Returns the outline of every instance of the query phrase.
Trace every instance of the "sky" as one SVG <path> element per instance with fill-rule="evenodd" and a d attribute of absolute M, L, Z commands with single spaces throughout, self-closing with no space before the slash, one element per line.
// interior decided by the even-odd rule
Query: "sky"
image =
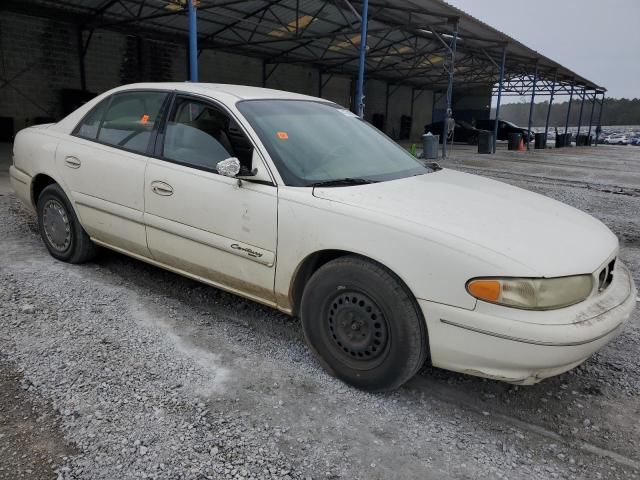
<path fill-rule="evenodd" d="M 640 0 L 516 0 L 445 0 L 450 4 L 472 15 L 535 50 L 572 70 L 579 75 L 606 88 L 608 97 L 640 98 Z"/>

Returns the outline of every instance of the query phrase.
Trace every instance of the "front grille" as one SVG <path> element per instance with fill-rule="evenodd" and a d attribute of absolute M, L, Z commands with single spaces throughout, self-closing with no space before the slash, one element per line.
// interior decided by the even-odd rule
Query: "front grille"
<path fill-rule="evenodd" d="M 605 290 L 611 283 L 613 279 L 613 276 L 616 259 L 614 258 L 610 263 L 599 272 L 598 277 L 598 291 L 601 292 Z"/>

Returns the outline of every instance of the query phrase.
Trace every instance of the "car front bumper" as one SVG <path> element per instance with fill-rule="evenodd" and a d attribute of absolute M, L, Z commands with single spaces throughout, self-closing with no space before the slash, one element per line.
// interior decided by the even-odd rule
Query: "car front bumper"
<path fill-rule="evenodd" d="M 545 378 L 560 374 L 578 365 L 616 337 L 622 330 L 635 308 L 637 292 L 629 270 L 619 261 L 611 286 L 599 295 L 597 301 L 584 302 L 584 307 L 573 309 L 565 324 L 544 324 L 511 319 L 479 312 L 478 309 L 468 310 L 427 301 L 419 300 L 428 327 L 431 358 L 433 366 L 463 373 L 525 385 L 534 384 Z M 572 322 L 572 318 L 580 320 Z M 536 319 L 540 318 L 538 311 Z"/>

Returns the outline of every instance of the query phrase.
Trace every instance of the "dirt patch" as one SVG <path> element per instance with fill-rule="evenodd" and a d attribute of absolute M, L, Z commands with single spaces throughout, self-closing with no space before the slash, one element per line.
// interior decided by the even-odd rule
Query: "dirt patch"
<path fill-rule="evenodd" d="M 33 480 L 57 478 L 57 472 L 66 461 L 67 457 L 75 453 L 74 449 L 65 442 L 54 413 L 49 406 L 39 401 L 34 403 L 30 397 L 29 390 L 34 388 L 24 382 L 22 377 L 4 357 L 0 356 L 0 480 L 28 479 Z"/>

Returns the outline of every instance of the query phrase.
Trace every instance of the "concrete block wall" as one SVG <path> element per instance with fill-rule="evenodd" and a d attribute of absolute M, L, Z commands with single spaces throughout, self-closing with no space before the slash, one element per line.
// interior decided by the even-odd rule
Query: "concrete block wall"
<path fill-rule="evenodd" d="M 318 96 L 319 75 L 319 71 L 314 68 L 299 65 L 287 64 L 279 64 L 268 78 L 265 87 L 270 88 L 315 96 Z M 272 71 L 273 65 L 268 65 L 268 71 Z"/>
<path fill-rule="evenodd" d="M 401 119 L 402 115 L 411 116 L 411 96 L 412 88 L 408 86 L 401 86 L 397 87 L 391 86 L 389 90 L 388 113 L 385 123 L 384 132 L 393 138 L 397 138 L 400 132 Z M 431 122 L 431 116 L 433 92 L 416 90 L 414 93 L 413 118 L 410 139 L 412 141 L 419 141 L 425 125 Z M 374 114 L 380 114 L 384 115 L 387 108 L 386 94 L 387 90 L 386 82 L 373 79 L 366 82 L 365 113 L 365 119 L 371 122 Z"/>
<path fill-rule="evenodd" d="M 80 88 L 79 64 L 74 55 L 68 52 L 76 52 L 77 39 L 75 30 L 71 28 L 67 24 L 56 21 L 0 12 L 0 116 L 14 117 L 15 128 L 20 129 L 28 122 L 38 117 L 57 117 L 61 116 L 60 99 L 60 91 L 65 88 Z"/>
<path fill-rule="evenodd" d="M 349 77 L 333 75 L 329 78 L 327 75 L 323 75 L 323 81 L 327 82 L 324 86 L 322 92 L 322 98 L 330 100 L 346 108 L 351 108 L 351 78 Z"/>
<path fill-rule="evenodd" d="M 61 95 L 63 89 L 81 89 L 79 49 L 77 34 L 74 24 L 0 10 L 0 117 L 14 117 L 15 131 L 45 118 L 60 119 L 63 115 Z M 143 38 L 105 30 L 96 30 L 91 38 L 84 61 L 87 90 L 96 94 L 123 84 L 144 81 L 185 81 L 187 77 L 187 58 L 186 45 Z M 210 50 L 205 50 L 199 55 L 200 81 L 262 86 L 262 59 Z M 319 94 L 320 71 L 313 66 L 280 64 L 267 79 L 266 87 L 291 91 L 315 96 Z M 411 87 L 402 86 L 396 89 L 389 100 L 385 132 L 395 138 L 399 133 L 401 115 L 411 115 Z M 374 113 L 385 114 L 387 85 L 383 81 L 372 79 L 366 82 L 365 118 L 370 121 Z M 323 97 L 349 108 L 351 103 L 352 78 L 348 76 L 333 75 L 323 87 Z M 419 140 L 424 124 L 431 121 L 431 92 L 425 92 L 416 100 L 413 110 L 412 140 Z M 84 31 L 84 41 L 89 37 Z"/>
<path fill-rule="evenodd" d="M 432 123 L 432 114 L 433 98 L 434 92 L 430 90 L 416 90 L 414 94 L 414 101 L 413 118 L 411 136 L 411 141 L 417 142 L 421 142 L 421 137 L 424 133 L 424 126 L 428 124 Z"/>
<path fill-rule="evenodd" d="M 386 83 L 382 81 L 374 79 L 370 79 L 365 81 L 365 112 L 364 119 L 372 123 L 373 116 L 376 114 L 380 114 L 385 115 L 386 105 Z"/>
<path fill-rule="evenodd" d="M 199 79 L 203 82 L 236 84 L 240 84 L 254 86 L 262 86 L 262 60 L 257 58 L 250 57 L 209 50 L 203 50 L 199 58 Z"/>
<path fill-rule="evenodd" d="M 74 26 L 64 22 L 0 11 L 0 116 L 13 117 L 15 131 L 46 118 L 60 119 L 63 115 L 61 94 L 64 89 L 81 89 L 79 50 L 77 34 Z M 141 81 L 182 81 L 186 79 L 186 49 L 173 43 L 146 39 L 107 31 L 96 31 L 91 39 L 85 59 L 86 84 L 88 92 L 99 93 L 123 84 Z"/>
<path fill-rule="evenodd" d="M 167 81 L 184 81 L 187 77 L 186 48 L 173 43 L 147 39 L 103 30 L 99 30 L 94 33 L 89 44 L 85 58 L 85 67 L 88 91 L 99 93 L 123 84 L 144 81 L 154 82 Z M 73 52 L 77 56 L 77 48 Z M 85 32 L 84 39 L 88 38 Z"/>
<path fill-rule="evenodd" d="M 409 116 L 411 112 L 411 87 L 403 86 L 396 87 L 392 86 L 389 90 L 390 95 L 389 100 L 388 117 L 386 123 L 386 133 L 395 139 L 399 138 L 401 121 L 401 116 L 404 115 Z"/>
<path fill-rule="evenodd" d="M 491 87 L 486 87 L 488 88 L 459 91 L 454 90 L 452 98 L 453 110 L 454 119 L 461 120 L 471 123 L 475 120 L 487 119 L 490 118 L 491 96 Z M 437 99 L 434 116 L 436 121 L 441 121 L 445 117 L 446 103 L 446 95 L 444 91 L 437 94 Z"/>
<path fill-rule="evenodd" d="M 127 43 L 132 44 L 130 39 L 122 34 L 106 31 L 96 31 L 93 35 L 88 47 L 85 59 L 85 65 L 87 85 L 88 90 L 95 93 L 100 93 L 122 84 L 122 71 L 127 69 L 127 63 L 133 63 L 136 59 L 137 55 L 134 50 L 131 53 L 132 57 L 126 56 L 127 48 Z M 72 54 L 77 55 L 77 50 L 75 47 Z M 87 36 L 86 32 L 84 36 L 86 41 Z M 135 37 L 128 37 L 132 40 Z M 76 88 L 80 88 L 79 84 Z"/>
<path fill-rule="evenodd" d="M 461 92 L 454 92 L 454 117 L 471 123 L 474 120 L 487 119 L 490 117 L 491 101 L 491 88 L 467 90 Z"/>

